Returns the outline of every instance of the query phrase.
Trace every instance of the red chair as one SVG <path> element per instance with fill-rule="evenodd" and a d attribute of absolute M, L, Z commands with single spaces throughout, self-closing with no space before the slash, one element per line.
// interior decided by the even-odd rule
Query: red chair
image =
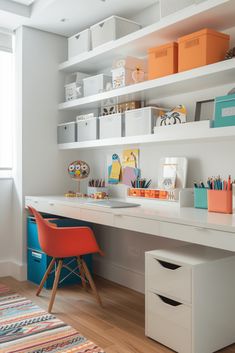
<path fill-rule="evenodd" d="M 88 281 L 99 304 L 102 306 L 102 303 L 93 279 L 85 261 L 83 259 L 83 255 L 95 253 L 98 253 L 103 256 L 103 254 L 96 241 L 93 231 L 88 227 L 83 226 L 81 227 L 57 227 L 56 225 L 49 222 L 45 219 L 32 207 L 28 207 L 29 210 L 35 217 L 38 229 L 39 242 L 42 249 L 47 255 L 52 257 L 52 259 L 37 290 L 36 295 L 39 295 L 49 275 L 53 269 L 54 265 L 58 262 L 53 285 L 51 297 L 48 309 L 49 314 L 51 312 L 55 298 L 62 267 L 70 269 L 67 265 L 63 264 L 63 259 L 71 257 L 76 257 L 77 259 L 78 267 L 83 288 L 85 288 Z"/>

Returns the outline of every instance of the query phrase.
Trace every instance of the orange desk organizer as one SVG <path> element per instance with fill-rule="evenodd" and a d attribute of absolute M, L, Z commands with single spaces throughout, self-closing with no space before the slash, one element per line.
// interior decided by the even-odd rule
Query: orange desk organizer
<path fill-rule="evenodd" d="M 168 75 L 173 74 L 178 72 L 178 44 L 174 42 L 153 48 L 148 49 L 148 79 L 150 80 Z"/>
<path fill-rule="evenodd" d="M 222 213 L 231 214 L 233 210 L 232 205 L 232 191 L 230 190 L 208 190 L 208 211 L 211 212 L 217 212 Z"/>
<path fill-rule="evenodd" d="M 224 60 L 227 51 L 229 47 L 230 36 L 226 34 L 210 29 L 204 29 L 193 33 L 179 38 L 178 41 L 179 46 L 178 49 L 179 56 L 178 59 L 178 68 L 179 72 L 192 69 L 198 67 Z"/>
<path fill-rule="evenodd" d="M 166 190 L 152 189 L 146 189 L 134 188 L 130 188 L 128 191 L 128 195 L 132 197 L 139 197 L 155 199 L 159 199 L 166 200 L 170 199 L 173 201 L 172 195 L 171 197 L 168 197 L 172 194 Z"/>

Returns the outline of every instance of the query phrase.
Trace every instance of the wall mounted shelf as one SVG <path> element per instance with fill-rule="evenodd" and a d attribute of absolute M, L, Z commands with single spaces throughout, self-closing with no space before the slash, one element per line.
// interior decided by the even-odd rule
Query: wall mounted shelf
<path fill-rule="evenodd" d="M 188 7 L 176 13 L 166 17 L 155 23 L 140 30 L 114 41 L 107 43 L 81 55 L 75 57 L 59 65 L 59 70 L 70 72 L 80 71 L 92 74 L 96 73 L 104 68 L 111 67 L 113 60 L 120 56 L 125 56 L 130 55 L 140 57 L 146 57 L 148 47 L 157 46 L 175 40 L 179 37 L 206 27 L 213 28 L 221 31 L 234 26 L 235 11 L 234 0 L 208 0 Z"/>
<path fill-rule="evenodd" d="M 157 134 L 136 136 L 117 138 L 99 140 L 80 142 L 69 143 L 63 144 L 59 144 L 58 146 L 60 150 L 87 149 L 95 149 L 107 147 L 111 147 L 133 145 L 164 143 L 176 143 L 187 142 L 220 141 L 226 141 L 230 140 L 235 141 L 235 126 L 229 126 L 231 127 L 216 128 L 200 129 L 196 130 L 190 129 L 185 135 L 185 131 L 183 128 L 181 134 L 178 130 L 177 136 L 176 134 L 173 139 L 171 134 L 168 138 L 165 134 L 164 138 Z"/>
<path fill-rule="evenodd" d="M 101 103 L 109 99 L 114 100 L 116 104 L 132 100 L 150 100 L 178 94 L 179 92 L 182 93 L 190 92 L 222 85 L 234 82 L 235 72 L 235 59 L 229 59 L 231 60 L 224 61 L 175 74 L 156 79 L 143 82 L 94 95 L 85 97 L 59 104 L 59 110 L 74 110 L 94 108 L 100 107 Z"/>

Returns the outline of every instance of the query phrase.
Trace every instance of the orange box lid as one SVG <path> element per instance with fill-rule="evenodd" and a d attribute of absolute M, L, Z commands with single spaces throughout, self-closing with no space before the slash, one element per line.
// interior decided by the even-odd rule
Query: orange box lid
<path fill-rule="evenodd" d="M 188 40 L 193 39 L 196 37 L 199 37 L 205 35 L 211 35 L 219 37 L 230 40 L 230 35 L 228 35 L 224 33 L 213 30 L 213 29 L 206 28 L 199 31 L 195 32 L 194 32 L 190 34 L 183 36 L 178 39 L 178 43 L 181 43 Z"/>
<path fill-rule="evenodd" d="M 178 47 L 178 43 L 176 42 L 171 42 L 160 46 L 154 47 L 148 49 L 148 53 L 154 53 L 159 50 L 166 49 L 172 47 Z"/>

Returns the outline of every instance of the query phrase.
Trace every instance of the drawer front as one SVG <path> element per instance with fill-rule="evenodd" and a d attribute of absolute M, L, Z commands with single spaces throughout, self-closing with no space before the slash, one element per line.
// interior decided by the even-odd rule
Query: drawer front
<path fill-rule="evenodd" d="M 162 297 L 157 294 L 152 292 L 148 292 L 146 299 L 146 335 L 172 349 L 178 352 L 183 353 L 191 353 L 191 329 L 192 325 L 191 320 L 191 307 L 181 303 L 172 301 L 165 297 Z"/>
<path fill-rule="evenodd" d="M 83 220 L 94 223 L 107 225 L 109 226 L 113 226 L 113 214 L 111 213 L 100 211 L 93 210 L 87 209 L 81 209 L 80 212 L 80 219 Z"/>
<path fill-rule="evenodd" d="M 155 235 L 159 235 L 159 226 L 160 222 L 153 220 L 130 216 L 126 216 L 121 214 L 119 215 L 115 215 L 114 218 L 114 225 L 115 227 L 129 230 L 134 231 Z"/>
<path fill-rule="evenodd" d="M 59 204 L 53 201 L 48 201 L 37 199 L 27 199 L 26 202 L 26 206 L 30 206 L 34 207 L 37 211 L 51 214 L 61 216 L 68 217 L 76 219 L 80 219 L 80 211 L 79 207 L 74 207 L 66 205 Z"/>
<path fill-rule="evenodd" d="M 155 290 L 159 292 L 184 302 L 191 303 L 192 301 L 192 295 L 191 291 L 192 285 L 192 270 L 190 266 L 180 266 L 167 260 L 162 260 L 155 257 L 151 255 L 146 255 L 146 282 L 147 290 Z"/>

